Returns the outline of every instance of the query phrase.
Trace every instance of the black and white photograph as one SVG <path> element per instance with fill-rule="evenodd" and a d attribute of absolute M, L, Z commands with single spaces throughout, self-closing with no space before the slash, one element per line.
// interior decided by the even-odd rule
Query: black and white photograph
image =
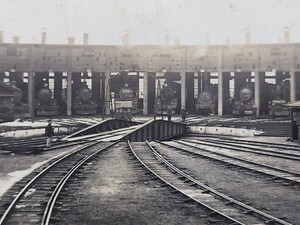
<path fill-rule="evenodd" d="M 0 0 L 0 225 L 300 225 L 300 0 L 21 0 Z"/>

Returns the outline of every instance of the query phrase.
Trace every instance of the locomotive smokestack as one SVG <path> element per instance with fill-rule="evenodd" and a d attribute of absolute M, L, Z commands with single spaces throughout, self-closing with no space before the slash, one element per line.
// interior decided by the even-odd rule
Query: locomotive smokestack
<path fill-rule="evenodd" d="M 289 43 L 289 29 L 290 28 L 286 27 L 284 29 L 284 43 Z"/>
<path fill-rule="evenodd" d="M 42 44 L 46 44 L 46 32 L 42 32 Z"/>
<path fill-rule="evenodd" d="M 129 32 L 127 31 L 126 30 L 122 36 L 121 41 L 122 41 L 122 45 L 129 45 Z"/>
<path fill-rule="evenodd" d="M 205 41 L 206 45 L 209 45 L 210 43 L 210 37 L 208 33 L 206 33 L 205 36 Z"/>
<path fill-rule="evenodd" d="M 70 36 L 68 39 L 68 44 L 70 45 L 74 45 L 75 41 L 74 37 Z"/>
<path fill-rule="evenodd" d="M 16 35 L 12 37 L 14 45 L 15 44 L 19 44 L 20 37 Z"/>
<path fill-rule="evenodd" d="M 3 31 L 0 31 L 0 43 L 3 43 Z"/>
<path fill-rule="evenodd" d="M 84 45 L 88 45 L 88 33 L 84 33 L 84 37 L 83 42 Z"/>
<path fill-rule="evenodd" d="M 248 29 L 245 34 L 245 44 L 250 44 L 251 40 L 250 32 Z"/>
<path fill-rule="evenodd" d="M 166 32 L 165 35 L 165 45 L 169 45 L 170 43 L 170 36 L 168 32 Z"/>

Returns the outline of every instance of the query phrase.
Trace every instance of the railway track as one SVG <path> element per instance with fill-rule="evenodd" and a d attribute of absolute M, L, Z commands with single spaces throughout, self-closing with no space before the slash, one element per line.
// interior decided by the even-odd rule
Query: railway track
<path fill-rule="evenodd" d="M 218 221 L 222 220 L 226 224 L 290 224 L 290 223 L 263 212 L 263 211 L 254 208 L 234 199 L 219 192 L 195 179 L 172 164 L 168 161 L 148 142 L 143 145 L 139 144 L 135 144 L 128 142 L 129 148 L 135 156 L 146 169 L 165 184 L 169 186 L 179 193 L 187 197 L 188 201 L 192 201 L 201 205 L 207 209 L 209 215 L 214 215 Z"/>
<path fill-rule="evenodd" d="M 215 139 L 204 139 L 192 138 L 194 139 L 188 138 L 190 139 L 183 139 L 183 140 L 197 144 L 206 145 L 204 146 L 209 146 L 226 149 L 242 152 L 252 153 L 258 155 L 275 157 L 283 159 L 287 159 L 291 160 L 300 161 L 300 149 L 287 149 L 289 150 L 283 149 L 275 149 L 267 145 L 263 146 L 256 146 L 253 144 L 245 144 L 238 141 L 233 140 L 231 141 L 227 141 Z"/>
<path fill-rule="evenodd" d="M 2 200 L 2 205 L 9 205 L 2 214 L 0 221 L 0 224 L 49 224 L 51 218 L 51 214 L 55 205 L 56 200 L 61 191 L 68 180 L 82 165 L 90 160 L 92 160 L 95 155 L 115 144 L 116 143 L 107 143 L 91 142 L 93 143 L 88 143 L 72 152 L 54 161 L 36 174 L 32 175 L 32 173 L 27 179 L 20 181 L 21 185 L 26 184 L 16 195 L 16 197 L 12 200 L 10 204 L 4 203 Z"/>
<path fill-rule="evenodd" d="M 163 142 L 165 143 L 159 142 L 162 144 L 173 148 L 179 151 L 190 154 L 192 156 L 204 157 L 205 158 L 223 163 L 227 166 L 235 166 L 244 169 L 250 170 L 250 171 L 266 175 L 270 177 L 274 180 L 280 179 L 286 182 L 285 185 L 294 185 L 300 183 L 300 173 L 279 168 L 261 163 L 258 163 L 251 160 L 244 159 L 227 154 L 218 151 L 211 148 L 207 148 L 200 146 L 201 144 L 190 140 L 188 141 L 178 140 L 180 141 L 174 141 L 171 143 Z"/>
<path fill-rule="evenodd" d="M 97 154 L 107 149 L 117 143 L 118 139 L 132 129 L 121 129 L 117 131 L 98 134 L 88 138 L 85 137 L 84 140 L 74 140 L 74 142 L 63 142 L 53 148 L 64 148 L 74 144 L 80 146 L 75 150 L 56 160 L 52 160 L 47 166 L 35 174 L 33 173 L 20 181 L 11 189 L 13 191 L 10 196 L 15 196 L 15 198 L 8 197 L 8 198 L 1 199 L 0 215 L 2 214 L 0 221 L 0 225 L 5 224 L 49 224 L 51 218 L 51 214 L 55 205 L 57 199 L 64 186 L 70 177 L 85 163 L 93 158 Z"/>
<path fill-rule="evenodd" d="M 86 143 L 82 147 L 58 160 L 53 162 L 38 173 L 30 176 L 30 181 L 26 180 L 21 181 L 19 185 L 25 185 L 12 201 L 7 200 L 7 202 L 11 202 L 1 217 L 0 224 L 49 224 L 50 221 L 55 219 L 52 215 L 53 209 L 62 203 L 56 203 L 60 194 L 64 189 L 64 185 L 67 183 L 69 178 L 75 174 L 84 164 L 93 159 L 95 155 L 107 149 L 116 143 L 101 142 L 101 138 L 97 141 L 93 141 Z M 207 215 L 214 223 L 229 224 L 262 224 L 266 223 L 279 224 L 291 224 L 246 205 L 211 188 L 190 176 L 178 168 L 177 168 L 161 156 L 150 143 L 140 144 L 132 144 L 128 142 L 132 152 L 147 169 L 154 175 L 153 179 L 159 179 L 163 182 L 162 186 L 168 185 L 174 189 L 174 192 L 178 192 L 187 197 L 187 201 L 193 201 L 203 206 L 208 210 Z M 63 197 L 60 201 L 64 201 Z"/>
<path fill-rule="evenodd" d="M 2 141 L 0 138 L 0 150 L 10 152 L 22 154 L 41 153 L 42 151 L 46 151 L 58 149 L 76 145 L 81 144 L 92 141 L 117 141 L 122 137 L 128 132 L 129 132 L 136 128 L 134 126 L 132 127 L 124 128 L 122 129 L 104 132 L 83 136 L 78 137 L 65 140 L 63 136 L 62 139 L 55 139 L 51 144 L 53 145 L 49 148 L 45 148 L 46 138 L 44 137 L 40 137 L 21 139 L 4 138 Z"/>
<path fill-rule="evenodd" d="M 300 147 L 299 144 L 287 143 L 281 144 L 283 143 L 274 143 L 258 141 L 248 140 L 239 139 L 235 138 L 223 137 L 222 136 L 204 135 L 199 135 L 193 134 L 192 137 L 195 138 L 200 138 L 205 140 L 216 140 L 224 142 L 232 142 L 250 146 L 254 146 L 261 147 L 266 148 L 264 147 L 276 149 L 289 151 L 289 150 L 293 151 L 298 152 L 300 151 Z M 188 137 L 191 135 L 185 135 Z"/>

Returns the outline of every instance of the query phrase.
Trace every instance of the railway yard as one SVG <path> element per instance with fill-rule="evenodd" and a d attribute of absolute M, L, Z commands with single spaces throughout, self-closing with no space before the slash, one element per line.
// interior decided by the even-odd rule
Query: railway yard
<path fill-rule="evenodd" d="M 300 1 L 292 0 L 243 1 L 233 0 L 221 1 L 216 4 L 205 0 L 193 1 L 148 1 L 142 4 L 137 1 L 88 1 L 74 0 L 38 1 L 28 0 L 25 5 L 15 1 L 3 0 L 0 18 L 0 225 L 291 225 L 300 225 L 300 36 L 299 15 Z"/>
<path fill-rule="evenodd" d="M 0 211 L 1 217 L 0 224 L 300 224 L 300 197 L 299 193 L 300 173 L 300 148 L 298 143 L 286 141 L 288 137 L 261 136 L 241 137 L 187 133 L 176 138 L 165 138 L 165 140 L 135 141 L 131 138 L 124 139 L 125 134 L 142 130 L 151 123 L 127 124 L 114 122 L 115 129 L 110 122 L 110 131 L 99 132 L 100 125 L 90 127 L 94 120 L 88 118 L 85 122 L 87 128 L 55 140 L 51 148 L 44 148 L 45 137 L 15 138 L 2 137 L 0 162 L 1 168 Z M 198 118 L 199 124 L 216 123 L 216 119 Z M 187 122 L 188 126 L 195 124 L 196 118 L 190 118 Z M 177 130 L 174 126 L 181 123 L 168 122 Z M 167 128 L 163 128 L 164 133 L 170 134 Z M 140 118 L 142 123 L 150 118 Z M 135 138 L 145 135 L 145 130 L 141 135 L 137 134 Z M 230 119 L 223 119 L 223 125 Z M 96 127 L 97 133 L 91 134 Z M 244 127 L 246 121 L 240 121 Z M 161 131 L 151 128 L 163 135 Z M 93 123 L 99 123 L 98 119 Z M 108 127 L 103 125 L 103 129 Z"/>

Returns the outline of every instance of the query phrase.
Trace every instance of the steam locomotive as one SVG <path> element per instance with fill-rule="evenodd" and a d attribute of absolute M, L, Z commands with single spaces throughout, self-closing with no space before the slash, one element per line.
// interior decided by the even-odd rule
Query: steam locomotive
<path fill-rule="evenodd" d="M 79 115 L 93 115 L 97 114 L 97 104 L 93 101 L 92 96 L 92 92 L 91 90 L 86 83 L 87 82 L 82 82 L 81 85 L 80 89 L 77 91 L 76 92 L 74 101 L 73 106 L 74 114 Z"/>
<path fill-rule="evenodd" d="M 197 98 L 195 106 L 196 106 L 196 113 L 202 115 L 207 115 L 213 112 L 214 112 L 215 102 L 214 96 L 208 91 L 201 91 L 203 92 L 199 93 L 198 98 Z"/>
<path fill-rule="evenodd" d="M 35 111 L 37 116 L 55 116 L 59 115 L 59 107 L 56 100 L 52 98 L 52 92 L 48 87 L 46 84 L 45 87 L 39 90 L 38 95 L 38 99 L 36 99 L 35 104 Z"/>
<path fill-rule="evenodd" d="M 233 102 L 233 115 L 245 116 L 246 115 L 254 115 L 255 113 L 255 107 L 253 95 L 254 91 L 252 90 L 254 89 L 252 84 L 246 84 L 246 86 L 242 87 L 239 92 L 239 95 L 240 99 L 236 101 Z"/>
<path fill-rule="evenodd" d="M 284 80 L 279 84 L 274 86 L 272 90 L 272 96 L 274 96 L 274 100 L 273 98 L 269 103 L 269 115 L 273 116 L 289 116 L 289 110 L 285 107 L 283 107 L 283 104 L 285 104 L 289 102 L 290 100 L 290 81 L 288 80 Z"/>
<path fill-rule="evenodd" d="M 180 96 L 178 88 L 175 82 L 166 82 L 162 87 L 158 96 L 157 95 L 156 108 L 156 114 L 167 114 L 167 111 L 168 107 L 171 107 L 173 115 L 174 114 L 179 112 L 179 102 Z"/>
<path fill-rule="evenodd" d="M 121 119 L 132 120 L 132 115 L 136 113 L 137 113 L 138 103 L 138 97 L 134 90 L 126 83 L 121 87 L 117 91 L 116 89 L 117 93 L 113 92 L 112 101 L 114 116 Z"/>
<path fill-rule="evenodd" d="M 17 98 L 19 94 L 19 90 L 21 89 L 18 89 L 14 86 L 10 84 L 0 81 L 0 89 L 1 87 L 0 96 L 0 122 L 2 122 L 13 121 L 15 117 L 14 106 L 14 98 Z"/>

